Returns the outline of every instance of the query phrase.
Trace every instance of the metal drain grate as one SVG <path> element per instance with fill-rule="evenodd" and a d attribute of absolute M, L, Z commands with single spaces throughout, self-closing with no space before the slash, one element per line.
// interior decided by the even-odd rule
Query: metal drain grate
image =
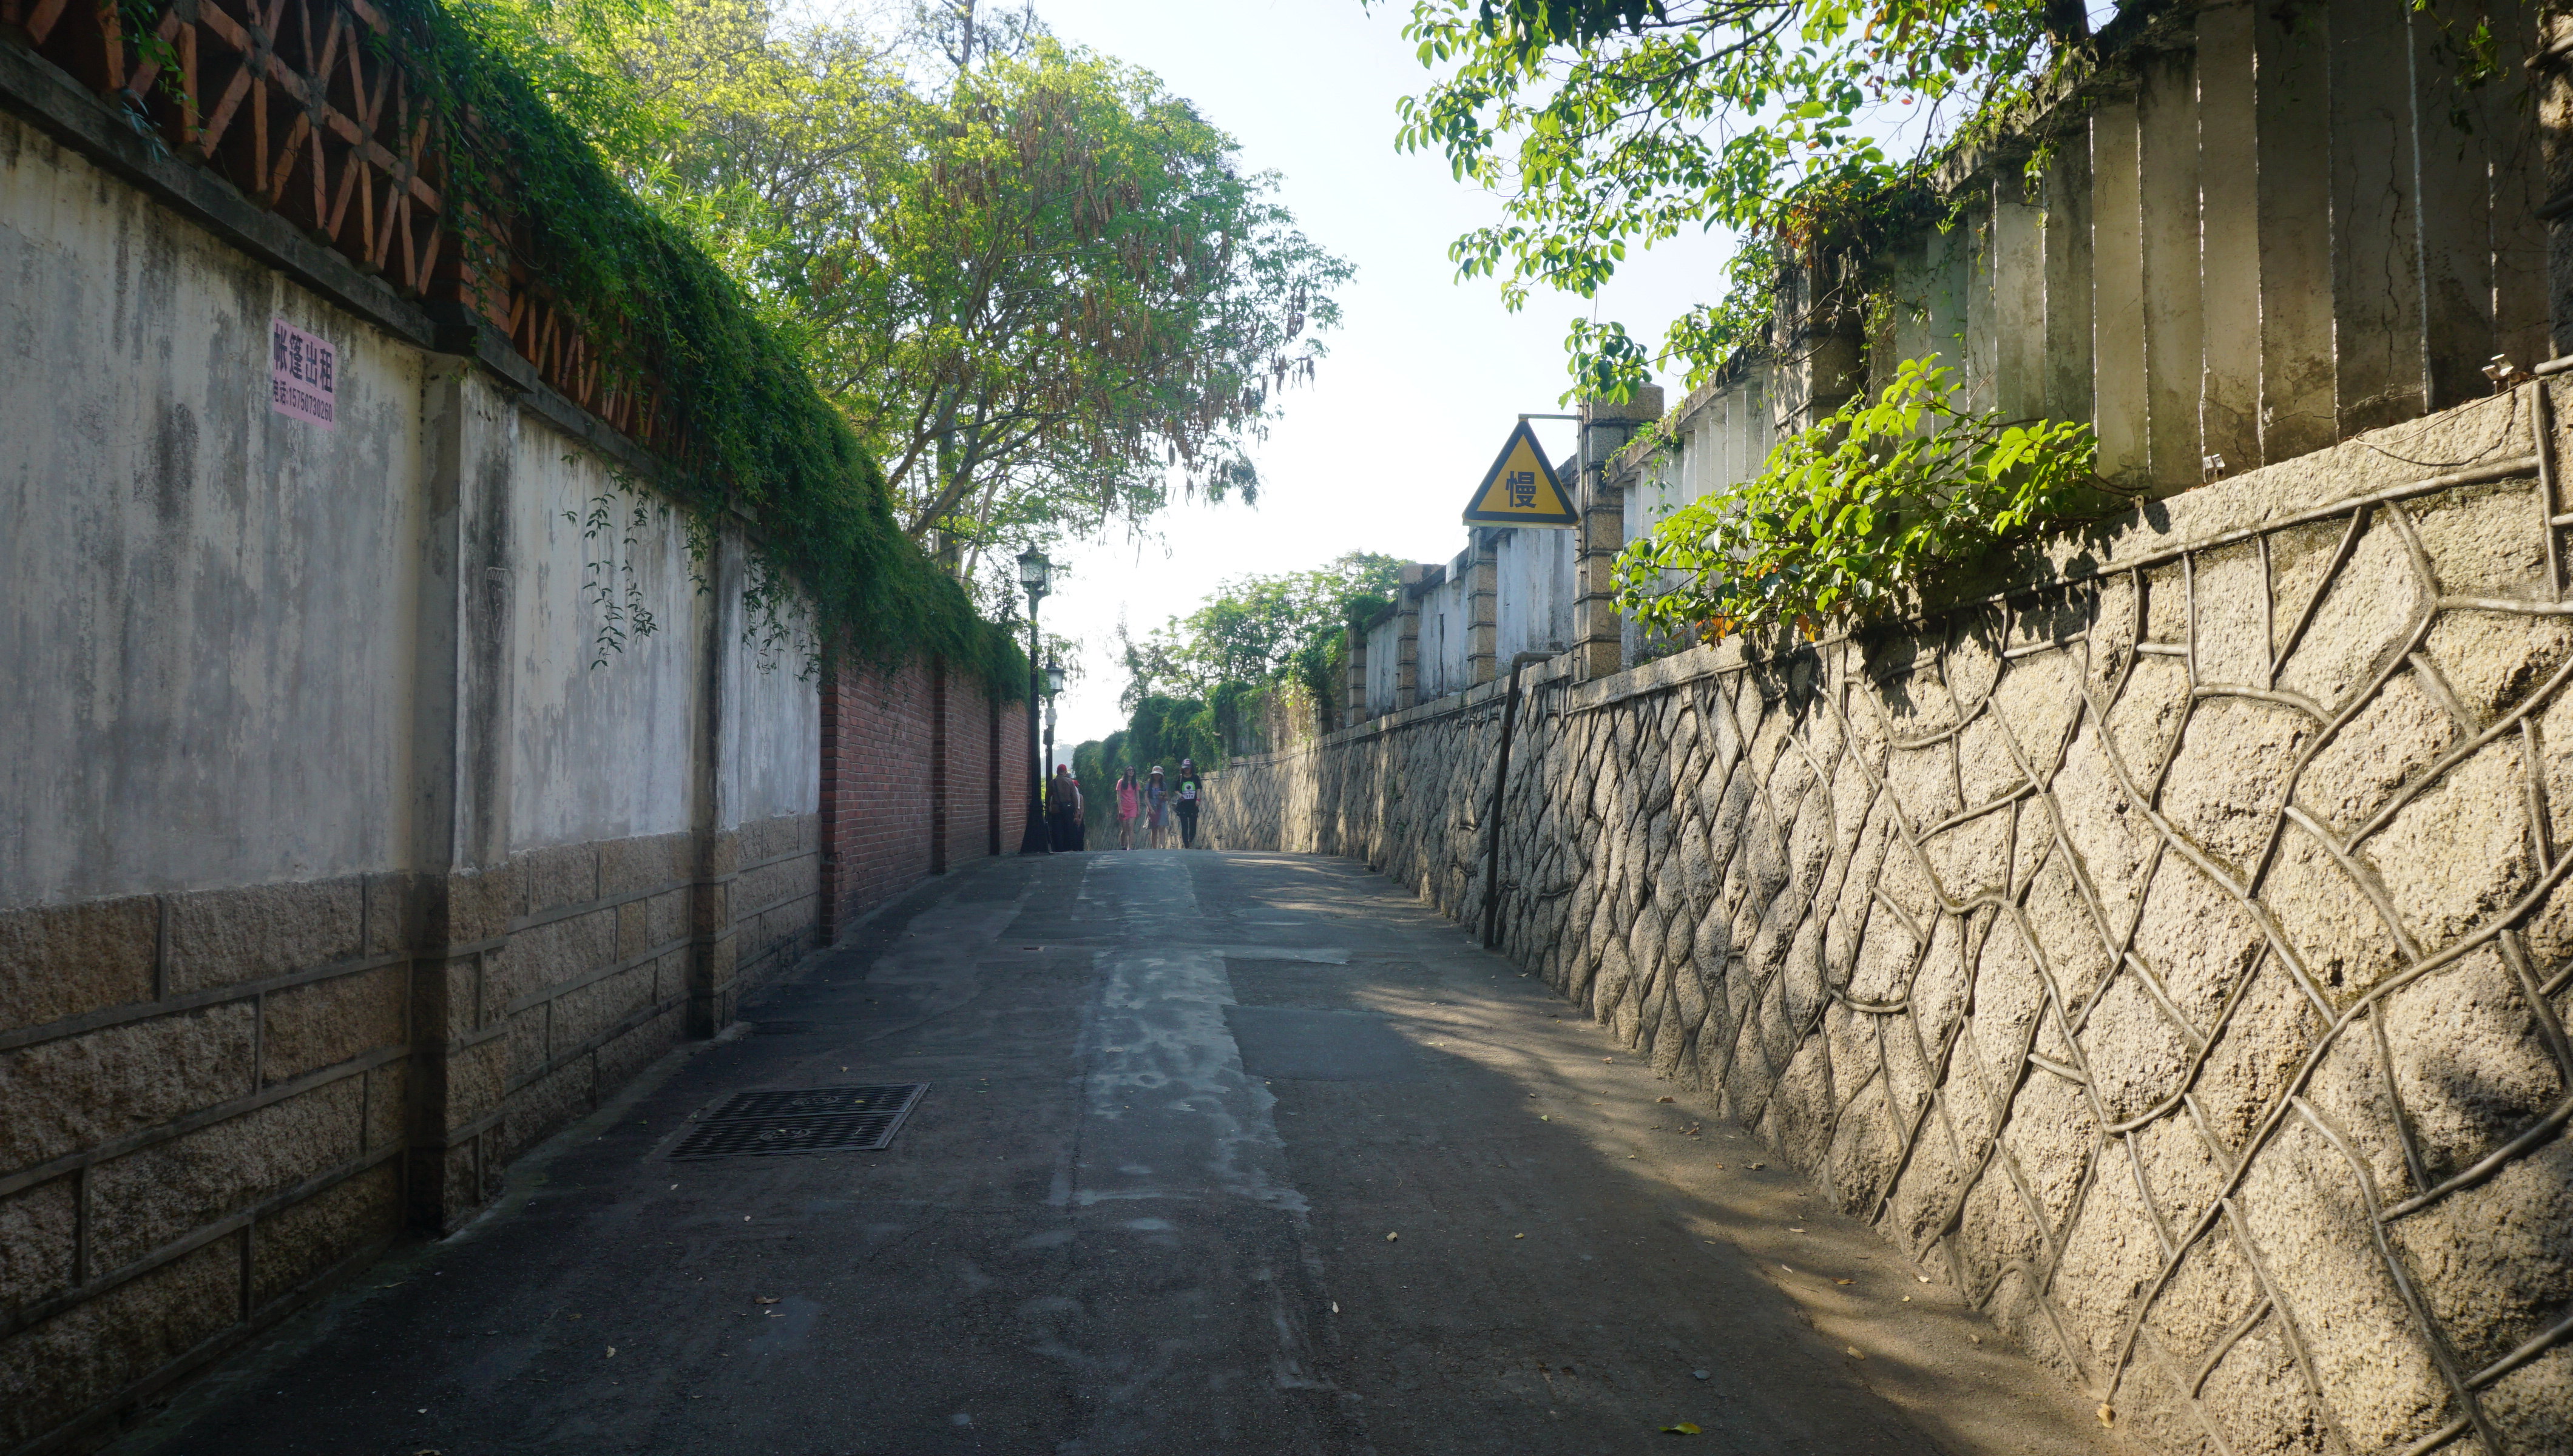
<path fill-rule="evenodd" d="M 667 1154 L 674 1159 L 846 1150 L 876 1150 L 887 1146 L 925 1090 L 926 1085 L 885 1085 L 740 1092 L 707 1113 Z"/>

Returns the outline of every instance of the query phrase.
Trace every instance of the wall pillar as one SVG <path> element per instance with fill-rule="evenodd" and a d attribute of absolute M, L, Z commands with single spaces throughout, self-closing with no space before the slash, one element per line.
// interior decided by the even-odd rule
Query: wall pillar
<path fill-rule="evenodd" d="M 414 767 L 418 887 L 411 983 L 412 1056 L 408 1195 L 414 1225 L 440 1233 L 453 1228 L 497 1191 L 502 1158 L 487 1142 L 503 1111 L 509 1050 L 494 977 L 523 897 L 509 863 L 514 579 L 509 539 L 517 422 L 515 400 L 479 370 L 455 369 L 429 386 L 433 447 L 427 480 Z"/>
<path fill-rule="evenodd" d="M 1344 677 L 1345 693 L 1341 726 L 1350 727 L 1364 721 L 1368 711 L 1367 682 L 1366 633 L 1344 626 L 1343 637 L 1346 668 Z"/>
<path fill-rule="evenodd" d="M 732 691 L 732 648 L 741 636 L 744 545 L 737 529 L 721 528 L 706 568 L 712 583 L 707 611 L 701 616 L 699 705 L 691 746 L 691 804 L 694 840 L 691 871 L 687 1025 L 690 1036 L 709 1039 L 732 1021 L 737 1002 L 735 930 L 730 893 L 740 865 L 738 815 L 724 747 L 737 713 Z"/>
<path fill-rule="evenodd" d="M 949 872 L 949 806 L 950 802 L 949 729 L 949 667 L 944 656 L 931 657 L 927 667 L 930 679 L 931 714 L 930 773 L 929 778 L 931 845 L 929 873 L 944 874 Z"/>
<path fill-rule="evenodd" d="M 1398 711 L 1414 706 L 1418 699 L 1418 661 L 1419 589 L 1432 568 L 1420 563 L 1406 563 L 1399 568 L 1397 594 L 1397 649 L 1394 708 Z"/>
<path fill-rule="evenodd" d="M 1611 482 L 1607 464 L 1642 425 L 1658 418 L 1664 407 L 1659 386 L 1644 386 L 1626 403 L 1586 401 L 1581 405 L 1574 616 L 1574 645 L 1583 678 L 1605 676 L 1624 669 L 1623 623 L 1615 604 L 1614 561 L 1625 544 L 1624 488 Z"/>
<path fill-rule="evenodd" d="M 1498 530 L 1481 526 L 1469 532 L 1469 560 L 1466 587 L 1468 614 L 1467 662 L 1469 686 L 1493 682 L 1497 676 L 1498 619 L 1498 591 L 1496 549 Z"/>

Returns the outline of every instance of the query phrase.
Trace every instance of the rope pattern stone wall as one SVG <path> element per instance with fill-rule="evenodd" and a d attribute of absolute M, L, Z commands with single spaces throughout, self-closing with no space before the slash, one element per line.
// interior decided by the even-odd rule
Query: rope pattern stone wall
<path fill-rule="evenodd" d="M 1762 1135 L 2105 1407 L 2115 1423 L 2157 1451 L 2549 1452 L 2573 1449 L 2573 600 L 2567 600 L 2549 401 L 2527 386 L 2418 436 L 2397 482 L 2301 510 L 2262 510 L 2257 479 L 2235 483 L 2255 524 L 2131 551 L 2145 529 L 2099 547 L 2119 569 L 1884 635 L 1803 646 L 1763 661 L 1736 649 L 1580 685 L 1552 676 L 1524 704 L 1503 811 L 1502 947 L 1677 1079 Z M 1459 918 L 1475 917 L 1498 704 L 1486 696 L 1235 768 L 1217 788 L 1215 826 L 1226 842 L 1363 855 Z"/>

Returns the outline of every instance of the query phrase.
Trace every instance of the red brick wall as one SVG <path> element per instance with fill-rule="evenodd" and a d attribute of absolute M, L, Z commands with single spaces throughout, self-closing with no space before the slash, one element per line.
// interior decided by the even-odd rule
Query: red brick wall
<path fill-rule="evenodd" d="M 934 660 L 920 660 L 889 674 L 867 668 L 837 667 L 826 671 L 821 693 L 822 938 L 833 942 L 852 920 L 933 874 L 994 852 L 994 703 L 979 683 Z M 1027 793 L 1024 730 L 1007 731 L 1025 712 L 1002 706 L 998 850 L 1015 852 Z"/>

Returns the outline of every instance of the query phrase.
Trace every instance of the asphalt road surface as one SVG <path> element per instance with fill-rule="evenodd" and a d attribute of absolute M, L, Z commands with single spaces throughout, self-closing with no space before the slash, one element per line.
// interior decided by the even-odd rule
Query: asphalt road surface
<path fill-rule="evenodd" d="M 931 1453 L 2092 1453 L 2125 1449 L 2079 1399 L 1889 1246 L 1529 978 L 1353 861 L 1167 851 L 985 861 L 922 887 L 746 1013 L 767 1028 L 674 1054 L 620 1098 L 524 1159 L 494 1210 L 454 1237 L 412 1250 L 222 1369 L 121 1447 L 170 1456 L 462 1456 L 530 1452 L 614 1456 L 927 1456 Z M 921 1083 L 928 1089 L 887 1150 L 674 1161 L 666 1154 L 702 1113 L 740 1090 Z"/>

